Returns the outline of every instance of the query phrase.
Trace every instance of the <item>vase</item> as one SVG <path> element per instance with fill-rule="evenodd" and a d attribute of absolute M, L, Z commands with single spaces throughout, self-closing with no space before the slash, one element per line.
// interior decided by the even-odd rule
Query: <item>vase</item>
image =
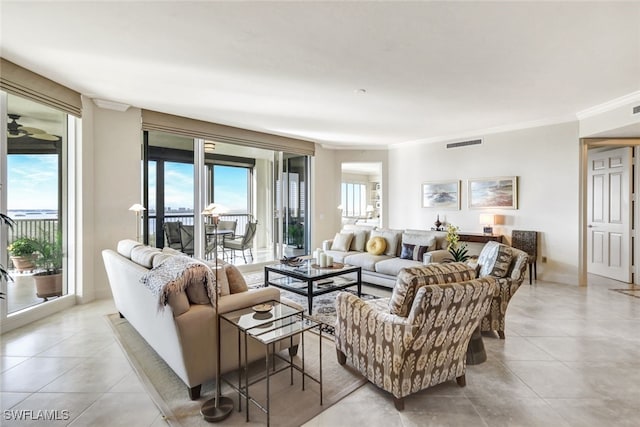
<path fill-rule="evenodd" d="M 62 273 L 52 274 L 48 274 L 46 272 L 40 273 L 32 275 L 36 285 L 36 293 L 37 297 L 42 298 L 47 301 L 49 297 L 58 296 L 62 296 Z"/>
<path fill-rule="evenodd" d="M 10 258 L 15 268 L 18 272 L 31 271 L 35 269 L 34 258 L 32 254 L 27 256 L 11 256 Z"/>

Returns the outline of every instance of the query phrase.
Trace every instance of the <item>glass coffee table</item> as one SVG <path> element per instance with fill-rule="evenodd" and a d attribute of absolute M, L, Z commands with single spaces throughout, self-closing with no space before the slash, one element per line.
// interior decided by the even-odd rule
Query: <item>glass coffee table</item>
<path fill-rule="evenodd" d="M 361 297 L 361 267 L 351 266 L 335 262 L 334 267 L 319 268 L 309 259 L 299 266 L 292 266 L 284 264 L 269 265 L 265 267 L 265 286 L 274 286 L 307 297 L 308 303 L 308 313 L 312 314 L 313 297 L 351 287 L 357 285 L 357 294 Z M 273 277 L 275 275 L 280 277 Z"/>
<path fill-rule="evenodd" d="M 320 405 L 323 405 L 322 392 L 322 332 L 319 323 L 304 317 L 301 309 L 273 300 L 258 305 L 221 314 L 219 318 L 234 326 L 238 332 L 238 374 L 237 383 L 221 378 L 239 393 L 239 403 L 244 398 L 246 402 L 246 421 L 249 421 L 249 403 L 252 403 L 267 414 L 267 426 L 270 426 L 270 397 L 269 393 L 270 383 L 270 377 L 279 372 L 290 370 L 290 381 L 293 385 L 293 373 L 294 369 L 300 372 L 302 377 L 302 390 L 305 390 L 305 378 L 309 378 L 320 385 Z M 319 377 L 315 378 L 305 371 L 305 336 L 304 332 L 318 327 L 319 349 Z M 264 346 L 266 371 L 265 375 L 255 379 L 249 380 L 247 345 L 248 338 L 252 338 Z M 301 365 L 294 364 L 292 352 L 287 359 L 276 352 L 275 344 L 284 340 L 289 340 L 289 346 L 293 346 L 293 337 L 300 335 Z M 264 405 L 250 395 L 249 390 L 250 385 L 266 379 L 266 404 Z M 276 367 L 276 358 L 285 362 L 284 366 Z M 238 410 L 243 410 L 240 404 Z"/>

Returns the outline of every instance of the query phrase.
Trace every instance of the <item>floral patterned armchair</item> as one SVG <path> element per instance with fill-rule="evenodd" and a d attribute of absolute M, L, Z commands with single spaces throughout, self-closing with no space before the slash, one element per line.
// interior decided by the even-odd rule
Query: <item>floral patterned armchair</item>
<path fill-rule="evenodd" d="M 489 311 L 482 321 L 481 326 L 481 331 L 496 331 L 501 339 L 505 339 L 505 317 L 508 303 L 523 282 L 528 262 L 528 254 L 515 248 L 495 242 L 487 242 L 480 254 L 478 260 L 478 277 L 484 277 L 491 276 L 497 278 L 497 283 Z"/>
<path fill-rule="evenodd" d="M 489 308 L 497 279 L 490 276 L 480 279 L 473 279 L 474 270 L 461 263 L 430 265 L 401 270 L 391 300 L 364 301 L 349 293 L 339 293 L 336 300 L 337 316 L 335 337 L 338 361 L 341 365 L 347 362 L 358 370 L 372 383 L 393 395 L 396 408 L 401 411 L 404 407 L 404 397 L 434 385 L 455 379 L 460 386 L 465 386 L 466 352 L 471 335 Z"/>

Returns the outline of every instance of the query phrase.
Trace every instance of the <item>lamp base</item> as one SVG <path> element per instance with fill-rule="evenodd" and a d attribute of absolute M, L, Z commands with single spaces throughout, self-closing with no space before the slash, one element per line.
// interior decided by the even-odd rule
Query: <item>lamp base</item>
<path fill-rule="evenodd" d="M 206 401 L 202 406 L 200 411 L 205 421 L 210 422 L 217 422 L 221 421 L 225 419 L 230 415 L 233 410 L 233 401 L 231 398 L 220 396 L 218 405 L 216 408 L 216 397 Z"/>
<path fill-rule="evenodd" d="M 493 228 L 491 227 L 485 226 L 483 229 L 483 233 L 488 235 L 492 235 L 493 233 Z"/>

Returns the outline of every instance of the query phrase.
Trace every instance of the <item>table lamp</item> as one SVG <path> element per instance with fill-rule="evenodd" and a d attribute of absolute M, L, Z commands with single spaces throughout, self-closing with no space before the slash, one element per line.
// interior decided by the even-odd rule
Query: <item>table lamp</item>
<path fill-rule="evenodd" d="M 136 214 L 136 232 L 137 230 L 136 239 L 138 241 L 140 241 L 140 227 L 141 213 L 146 210 L 146 208 L 140 204 L 136 203 L 129 208 L 129 210 L 135 212 Z"/>

